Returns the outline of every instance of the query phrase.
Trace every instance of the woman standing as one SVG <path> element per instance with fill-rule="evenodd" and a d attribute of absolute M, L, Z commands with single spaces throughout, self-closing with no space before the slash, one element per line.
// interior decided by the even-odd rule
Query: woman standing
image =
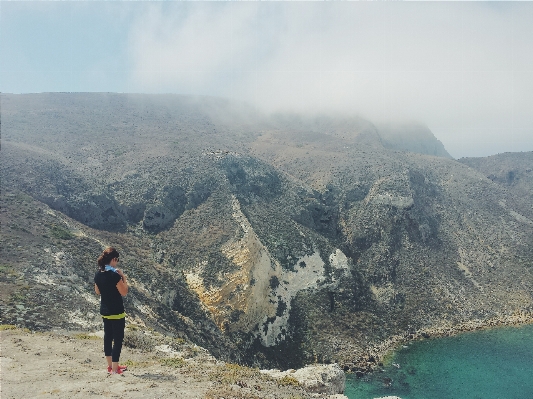
<path fill-rule="evenodd" d="M 94 277 L 95 291 L 101 298 L 100 314 L 102 315 L 104 327 L 104 351 L 108 366 L 108 372 L 115 374 L 122 374 L 126 367 L 118 365 L 124 337 L 125 321 L 125 311 L 122 297 L 126 295 L 128 291 L 128 287 L 126 275 L 120 270 L 116 268 L 119 261 L 119 253 L 114 247 L 107 247 L 100 256 L 97 261 L 99 268 Z"/>

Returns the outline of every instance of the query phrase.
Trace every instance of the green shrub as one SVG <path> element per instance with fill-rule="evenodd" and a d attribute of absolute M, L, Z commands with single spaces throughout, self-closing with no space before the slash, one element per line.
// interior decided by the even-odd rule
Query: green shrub
<path fill-rule="evenodd" d="M 124 345 L 127 347 L 149 352 L 155 350 L 156 341 L 151 337 L 147 335 L 140 332 L 134 331 L 126 331 L 124 338 Z"/>
<path fill-rule="evenodd" d="M 56 226 L 52 226 L 50 230 L 53 237 L 60 239 L 67 240 L 69 240 L 75 237 L 71 232 L 59 226 L 55 225 Z"/>

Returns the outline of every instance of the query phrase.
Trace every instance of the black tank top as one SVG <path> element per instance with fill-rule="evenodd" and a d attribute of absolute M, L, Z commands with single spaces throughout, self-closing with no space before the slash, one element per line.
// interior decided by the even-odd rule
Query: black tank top
<path fill-rule="evenodd" d="M 94 282 L 97 285 L 101 295 L 101 299 L 100 314 L 104 316 L 117 315 L 124 313 L 124 309 L 123 300 L 116 286 L 121 279 L 120 275 L 118 273 L 111 271 L 105 271 L 103 272 L 99 271 L 95 273 Z"/>

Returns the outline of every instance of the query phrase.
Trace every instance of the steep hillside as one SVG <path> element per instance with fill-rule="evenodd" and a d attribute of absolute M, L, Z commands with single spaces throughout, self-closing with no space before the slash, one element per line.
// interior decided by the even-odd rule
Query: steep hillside
<path fill-rule="evenodd" d="M 527 223 L 526 219 L 533 220 L 533 152 L 523 152 L 519 153 L 505 153 L 483 158 L 463 158 L 458 161 L 478 171 L 505 190 L 507 195 L 502 200 L 505 206 L 509 205 L 515 211 L 526 217 L 525 219 L 515 215 L 518 219 Z"/>
<path fill-rule="evenodd" d="M 414 123 L 395 126 L 384 126 L 379 128 L 379 134 L 382 139 L 383 145 L 387 148 L 430 155 L 452 158 L 443 145 L 432 133 L 427 127 Z"/>
<path fill-rule="evenodd" d="M 533 312 L 533 234 L 532 197 L 521 195 L 533 189 L 526 166 L 532 155 L 508 154 L 505 167 L 516 168 L 520 183 L 511 187 L 497 178 L 502 172 L 487 161 L 452 159 L 390 148 L 373 124 L 361 119 L 305 118 L 292 115 L 263 116 L 244 105 L 218 99 L 171 96 L 99 94 L 2 95 L 2 231 L 6 244 L 3 248 L 1 321 L 44 329 L 56 326 L 98 326 L 97 308 L 91 282 L 97 256 L 103 245 L 116 245 L 133 284 L 126 311 L 137 322 L 187 337 L 212 351 L 214 355 L 264 367 L 296 367 L 315 361 L 337 361 L 350 366 L 360 355 L 394 336 L 492 319 L 505 321 L 518 313 Z"/>

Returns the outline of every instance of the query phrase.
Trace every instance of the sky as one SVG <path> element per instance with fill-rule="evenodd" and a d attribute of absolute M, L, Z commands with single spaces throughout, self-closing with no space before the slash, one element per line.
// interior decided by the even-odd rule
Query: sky
<path fill-rule="evenodd" d="M 266 112 L 295 112 L 307 114 L 359 115 L 381 126 L 414 121 L 427 125 L 453 157 L 484 156 L 511 151 L 533 151 L 533 2 L 127 2 L 58 1 L 18 2 L 0 1 L 0 91 L 5 93 L 82 92 L 169 93 L 215 96 L 245 101 Z"/>

